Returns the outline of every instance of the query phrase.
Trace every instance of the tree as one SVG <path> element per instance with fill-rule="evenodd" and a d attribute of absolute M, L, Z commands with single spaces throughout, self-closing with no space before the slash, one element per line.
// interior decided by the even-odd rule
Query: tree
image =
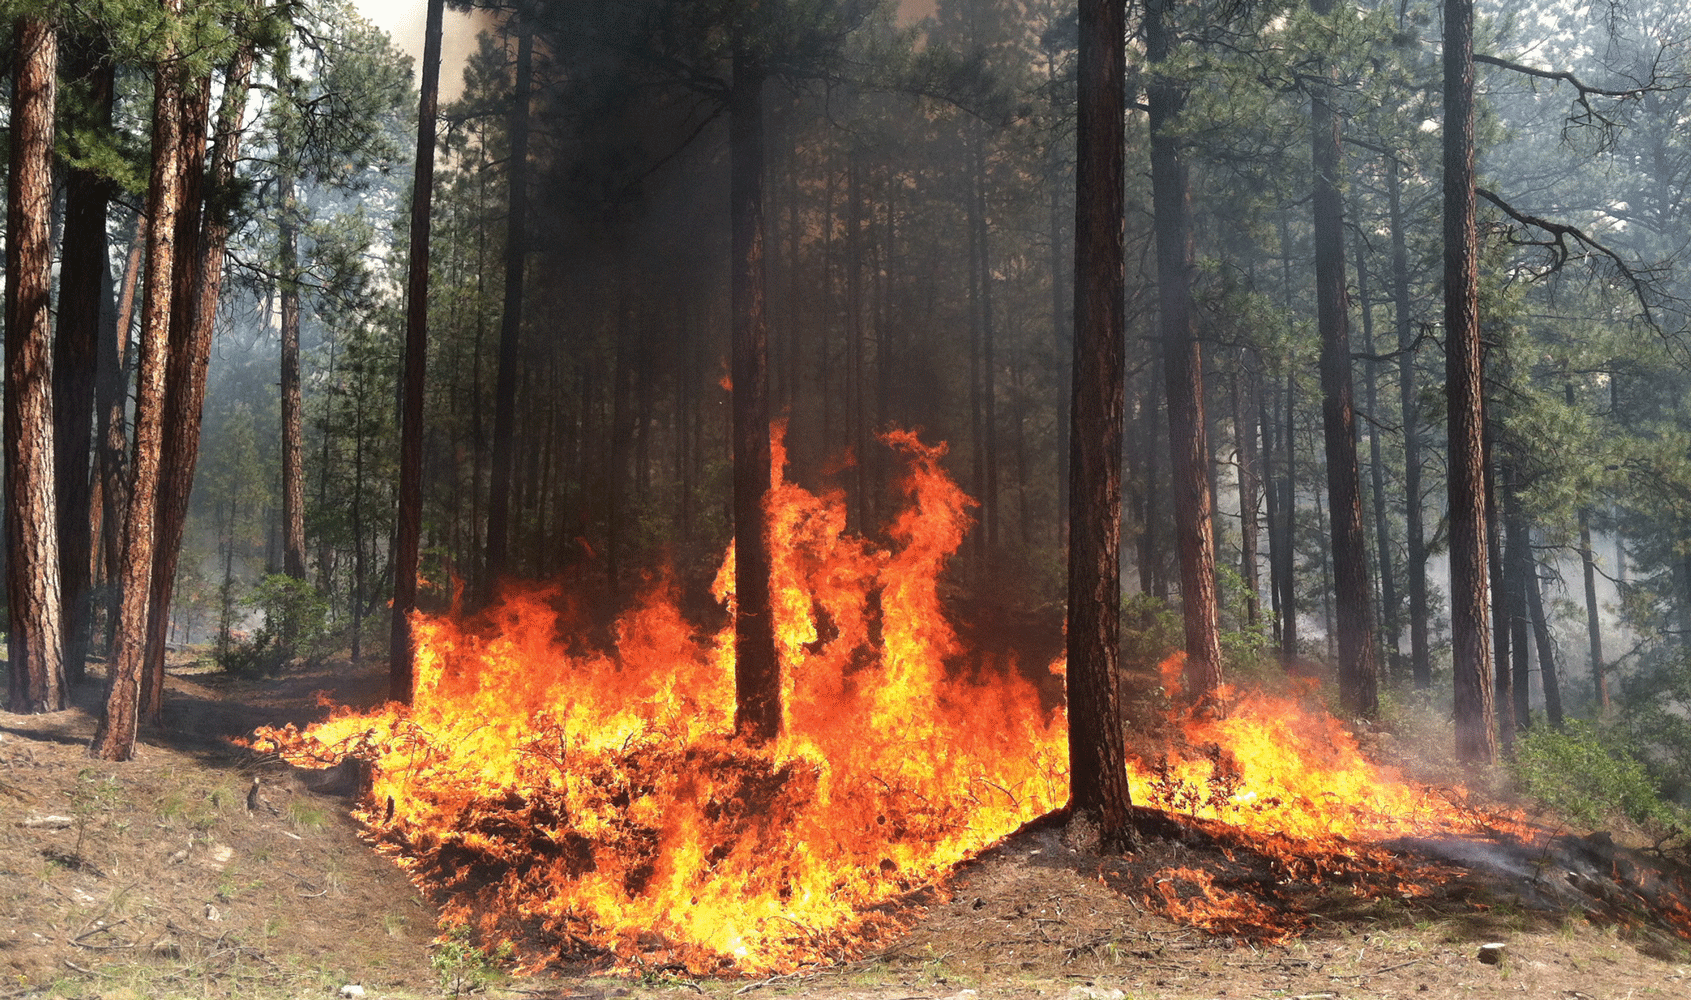
<path fill-rule="evenodd" d="M 521 8 L 513 16 L 518 32 L 518 51 L 509 119 L 508 196 L 503 310 L 501 318 L 486 548 L 486 599 L 507 570 L 518 368 L 522 317 L 526 237 L 530 92 L 532 88 L 533 39 L 532 14 Z"/>
<path fill-rule="evenodd" d="M 1184 84 L 1165 68 L 1175 48 L 1176 28 L 1169 20 L 1175 8 L 1171 0 L 1149 0 L 1142 24 L 1148 62 L 1154 67 L 1147 89 L 1160 330 L 1167 395 L 1174 511 L 1179 554 L 1186 653 L 1186 696 L 1202 711 L 1217 711 L 1222 669 L 1216 595 L 1212 503 L 1207 467 L 1210 459 L 1204 414 L 1204 379 L 1202 353 L 1196 330 L 1192 288 L 1195 260 L 1187 164 L 1177 127 L 1186 97 Z"/>
<path fill-rule="evenodd" d="M 105 707 L 95 730 L 90 752 L 103 760 L 122 761 L 132 758 L 141 709 L 140 690 L 148 616 L 151 571 L 154 554 L 156 496 L 161 445 L 171 299 L 177 242 L 175 223 L 181 200 L 181 116 L 185 101 L 183 64 L 174 41 L 167 42 L 154 73 L 152 167 L 148 193 L 147 255 L 136 382 L 134 448 L 124 516 L 128 536 L 121 560 L 118 606 Z M 174 21 L 182 14 L 182 0 L 165 0 L 165 15 Z"/>
<path fill-rule="evenodd" d="M 117 184 L 95 165 L 100 145 L 110 142 L 116 71 L 107 42 L 93 31 L 70 36 L 64 74 L 66 86 L 86 88 L 84 126 L 67 137 L 69 168 L 65 174 L 65 212 L 57 328 L 54 347 L 53 378 L 55 466 L 65 673 L 72 686 L 83 681 L 91 637 L 90 592 L 94 540 L 90 461 L 102 317 L 110 298 L 107 225 L 108 206 Z"/>
<path fill-rule="evenodd" d="M 769 558 L 765 504 L 772 480 L 769 422 L 763 240 L 763 89 L 768 76 L 765 57 L 744 34 L 750 26 L 737 29 L 729 96 L 730 187 L 734 488 L 736 733 L 757 744 L 776 737 L 782 725 L 780 666 L 776 654 L 770 601 Z"/>
<path fill-rule="evenodd" d="M 67 704 L 63 655 L 54 460 L 50 311 L 54 128 L 58 56 L 58 32 L 45 16 L 22 16 L 13 25 L 14 61 L 11 106 L 11 156 L 8 174 L 5 307 L 5 392 L 4 396 L 6 577 L 10 623 L 8 628 L 9 706 L 16 712 L 55 711 Z"/>
<path fill-rule="evenodd" d="M 1125 381 L 1123 182 L 1124 177 L 1125 17 L 1123 0 L 1082 0 L 1079 63 L 1074 339 L 1070 473 L 1067 645 L 1071 803 L 1074 812 L 1096 821 L 1106 848 L 1119 849 L 1129 833 L 1130 790 L 1126 778 L 1123 721 L 1119 699 L 1121 474 Z"/>
<path fill-rule="evenodd" d="M 224 276 L 224 257 L 229 237 L 234 183 L 250 76 L 254 65 L 257 35 L 249 28 L 226 65 L 209 170 L 203 186 L 200 180 L 205 152 L 205 120 L 211 88 L 210 74 L 200 78 L 188 107 L 183 131 L 184 209 L 178 217 L 177 238 L 181 255 L 174 282 L 164 421 L 173 432 L 164 438 L 160 458 L 155 550 L 142 711 L 155 720 L 162 707 L 165 650 L 180 553 L 198 459 L 207 376 L 217 310 Z"/>
<path fill-rule="evenodd" d="M 1487 544 L 1482 350 L 1478 310 L 1478 242 L 1475 216 L 1473 0 L 1445 0 L 1443 67 L 1444 101 L 1444 254 L 1446 393 L 1448 416 L 1450 599 L 1457 756 L 1466 763 L 1487 764 L 1496 759 L 1497 737 L 1493 722 L 1491 667 L 1488 647 Z"/>
<path fill-rule="evenodd" d="M 1347 711 L 1364 718 L 1378 715 L 1377 673 L 1361 497 L 1345 275 L 1340 118 L 1333 107 L 1334 71 L 1330 68 L 1311 85 L 1311 119 L 1314 234 L 1316 258 L 1316 296 L 1321 345 L 1322 403 L 1337 617 L 1340 698 Z M 1333 16 L 1333 0 L 1312 0 L 1311 9 L 1323 18 Z"/>
<path fill-rule="evenodd" d="M 390 699 L 409 704 L 414 688 L 414 652 L 410 616 L 416 606 L 422 514 L 422 428 L 428 340 L 429 248 L 440 59 L 444 0 L 429 0 L 427 7 L 411 211 L 404 356 L 401 395 L 400 468 L 394 548 L 394 590 L 390 644 Z"/>

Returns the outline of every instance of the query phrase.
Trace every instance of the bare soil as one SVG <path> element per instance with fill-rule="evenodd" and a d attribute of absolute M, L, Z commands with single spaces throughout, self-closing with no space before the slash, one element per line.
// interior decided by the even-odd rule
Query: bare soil
<path fill-rule="evenodd" d="M 315 692 L 354 706 L 379 701 L 385 681 L 378 668 L 341 663 L 267 680 L 241 681 L 185 663 L 172 668 L 164 726 L 144 731 L 138 760 L 117 766 L 92 760 L 85 751 L 98 709 L 95 683 L 71 711 L 30 717 L 0 713 L 0 998 L 332 997 L 355 985 L 368 997 L 421 998 L 478 992 L 501 999 L 642 997 L 674 992 L 877 1000 L 1008 997 L 1342 1000 L 1355 997 L 1444 999 L 1504 995 L 1591 1000 L 1691 997 L 1691 951 L 1659 927 L 1556 908 L 1494 872 L 1461 879 L 1423 899 L 1366 899 L 1338 885 L 1305 910 L 1306 934 L 1282 946 L 1207 934 L 1156 916 L 1121 876 L 1122 862 L 1077 849 L 1058 824 L 1036 824 L 970 863 L 931 895 L 923 915 L 893 947 L 842 967 L 765 980 L 692 981 L 663 968 L 621 979 L 584 967 L 514 978 L 462 942 L 438 941 L 434 911 L 396 866 L 372 853 L 349 816 L 354 789 L 336 772 L 299 772 L 231 744 L 258 724 L 307 723 L 326 713 Z M 1136 865 L 1176 865 L 1198 848 L 1172 842 L 1148 845 Z M 1480 960 L 1481 944 L 1505 945 L 1496 964 Z"/>

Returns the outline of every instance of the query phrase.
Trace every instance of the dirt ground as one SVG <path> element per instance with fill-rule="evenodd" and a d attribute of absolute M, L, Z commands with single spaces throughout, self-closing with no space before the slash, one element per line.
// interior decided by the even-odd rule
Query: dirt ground
<path fill-rule="evenodd" d="M 385 678 L 341 664 L 264 681 L 242 681 L 186 664 L 172 669 L 165 726 L 143 732 L 138 760 L 114 766 L 86 755 L 99 693 L 91 688 L 71 711 L 31 718 L 0 713 L 0 998 L 319 997 L 425 998 L 479 993 L 500 999 L 642 997 L 681 992 L 874 1000 L 975 1000 L 990 997 L 1206 1000 L 1478 997 L 1499 995 L 1596 1000 L 1691 997 L 1691 952 L 1677 938 L 1524 903 L 1505 882 L 1483 880 L 1423 901 L 1348 900 L 1340 889 L 1310 914 L 1311 931 L 1277 947 L 1206 934 L 1153 915 L 1135 895 L 1112 888 L 1105 859 L 1073 849 L 1055 825 L 1032 827 L 962 868 L 893 947 L 845 966 L 764 980 L 690 980 L 665 971 L 620 979 L 577 968 L 515 978 L 460 941 L 438 941 L 434 913 L 400 870 L 369 850 L 349 816 L 352 790 L 332 772 L 298 772 L 230 744 L 258 724 L 306 723 L 322 716 L 314 691 L 360 706 L 379 698 Z M 1481 961 L 1481 945 L 1502 942 L 1501 962 Z M 1174 863 L 1183 847 L 1159 846 Z"/>

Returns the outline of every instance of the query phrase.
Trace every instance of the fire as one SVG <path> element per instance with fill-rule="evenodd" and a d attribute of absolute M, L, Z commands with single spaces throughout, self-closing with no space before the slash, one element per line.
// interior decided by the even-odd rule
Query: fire
<path fill-rule="evenodd" d="M 371 793 L 358 812 L 372 839 L 444 903 L 444 922 L 471 925 L 485 941 L 513 941 L 532 966 L 559 957 L 612 954 L 622 967 L 684 966 L 693 973 L 773 973 L 846 957 L 906 926 L 913 892 L 940 885 L 955 865 L 1067 801 L 1066 720 L 1014 663 L 989 669 L 971 661 L 942 609 L 938 581 L 971 523 L 971 501 L 940 468 L 945 447 L 896 430 L 882 440 L 906 459 L 905 508 L 887 529 L 888 547 L 846 533 L 844 496 L 812 493 L 778 476 L 768 504 L 774 607 L 787 722 L 775 744 L 755 750 L 733 740 L 733 628 L 706 635 L 678 610 L 674 580 L 658 575 L 615 627 L 611 650 L 594 649 L 568 597 L 554 589 L 516 589 L 474 624 L 419 615 L 414 705 L 339 715 L 304 732 L 262 729 L 253 744 L 310 767 L 354 757 L 369 763 Z M 1132 767 L 1135 800 L 1229 824 L 1288 859 L 1388 855 L 1351 842 L 1429 829 L 1472 829 L 1471 812 L 1366 761 L 1342 725 L 1292 698 L 1236 696 L 1226 719 L 1185 720 L 1180 746 Z M 1143 898 L 1166 914 L 1216 928 L 1262 925 L 1268 916 L 1203 873 L 1171 872 Z M 713 587 L 718 600 L 733 603 L 734 562 L 731 549 Z M 1171 696 L 1180 668 L 1165 663 Z M 775 469 L 786 460 L 777 434 Z"/>
<path fill-rule="evenodd" d="M 342 715 L 302 733 L 262 730 L 255 744 L 319 766 L 350 756 L 370 761 L 373 791 L 360 814 L 372 837 L 425 885 L 449 897 L 445 917 L 497 941 L 537 934 L 562 953 L 611 952 L 626 964 L 682 964 L 692 971 L 780 972 L 841 955 L 903 928 L 901 897 L 938 882 L 954 865 L 1067 800 L 1065 720 L 1014 667 L 993 673 L 971 669 L 938 597 L 939 576 L 969 527 L 972 502 L 939 467 L 946 449 L 897 430 L 883 439 L 907 460 L 906 509 L 888 528 L 888 549 L 846 534 L 843 495 L 817 495 L 781 478 L 769 498 L 772 591 L 787 710 L 785 730 L 772 747 L 756 752 L 733 740 L 732 628 L 704 636 L 677 609 L 674 581 L 660 576 L 616 626 L 614 651 L 587 649 L 564 595 L 541 589 L 514 592 L 474 630 L 446 618 L 418 617 L 417 687 L 412 707 Z M 732 602 L 734 565 L 731 550 L 714 587 L 719 599 Z"/>

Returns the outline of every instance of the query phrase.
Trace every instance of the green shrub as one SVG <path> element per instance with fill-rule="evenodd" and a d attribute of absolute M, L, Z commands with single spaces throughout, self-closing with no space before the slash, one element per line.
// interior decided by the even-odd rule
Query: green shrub
<path fill-rule="evenodd" d="M 1573 719 L 1562 731 L 1549 726 L 1536 726 L 1517 737 L 1515 757 L 1510 766 L 1521 791 L 1578 824 L 1597 825 L 1618 814 L 1661 835 L 1683 836 L 1688 830 L 1684 811 L 1665 800 L 1643 762 L 1627 747 L 1587 723 Z"/>
<path fill-rule="evenodd" d="M 219 654 L 218 661 L 227 672 L 239 674 L 275 674 L 293 660 L 317 661 L 329 653 L 328 604 L 327 598 L 309 584 L 282 574 L 271 574 L 262 578 L 242 600 L 242 605 L 262 613 L 262 624 L 248 641 L 235 643 Z"/>

